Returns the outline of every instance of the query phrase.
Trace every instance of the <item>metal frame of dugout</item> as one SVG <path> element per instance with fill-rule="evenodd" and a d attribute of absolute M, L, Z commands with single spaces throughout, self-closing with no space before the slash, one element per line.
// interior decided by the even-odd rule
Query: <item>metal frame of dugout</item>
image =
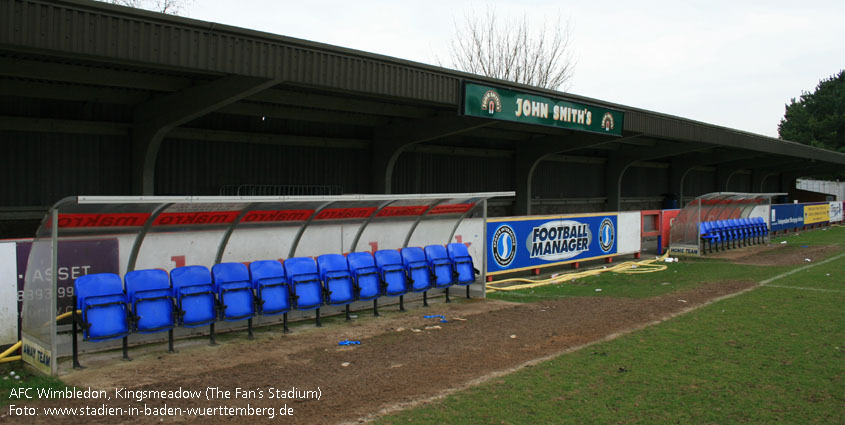
<path fill-rule="evenodd" d="M 476 232 L 472 237 L 478 241 L 473 254 L 482 274 L 473 284 L 483 296 L 485 291 L 486 253 L 484 247 L 488 198 L 513 197 L 515 192 L 490 192 L 483 193 L 380 195 L 222 197 L 169 196 L 165 197 L 114 197 L 90 196 L 68 197 L 56 203 L 41 222 L 31 247 L 25 278 L 25 286 L 34 295 L 23 300 L 22 319 L 23 361 L 46 374 L 57 374 L 57 358 L 68 355 L 67 341 L 59 342 L 59 333 L 71 330 L 71 325 L 56 322 L 60 294 L 68 294 L 67 287 L 60 289 L 58 273 L 52 273 L 62 262 L 61 256 L 84 258 L 98 253 L 80 251 L 67 242 L 117 239 L 120 276 L 137 269 L 159 268 L 171 270 L 175 256 L 182 255 L 184 263 L 210 266 L 223 262 L 241 262 L 372 250 L 376 245 L 380 250 L 450 243 L 460 229 Z M 259 324 L 276 324 L 276 318 Z M 123 338 L 124 354 L 127 346 L 127 338 Z M 141 342 L 161 341 L 160 337 Z"/>
<path fill-rule="evenodd" d="M 782 193 L 751 193 L 718 192 L 702 195 L 687 204 L 673 221 L 670 232 L 670 240 L 669 253 L 677 255 L 688 255 L 699 256 L 704 248 L 700 235 L 700 223 L 730 219 L 740 219 L 754 217 L 763 217 L 767 227 L 771 229 L 770 218 L 771 198 L 775 196 L 786 195 Z M 764 242 L 769 242 L 770 238 L 767 233 Z"/>

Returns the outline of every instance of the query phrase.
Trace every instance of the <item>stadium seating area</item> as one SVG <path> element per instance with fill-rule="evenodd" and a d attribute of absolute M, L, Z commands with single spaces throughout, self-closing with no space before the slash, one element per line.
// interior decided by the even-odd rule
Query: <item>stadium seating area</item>
<path fill-rule="evenodd" d="M 167 272 L 160 269 L 138 270 L 127 273 L 123 281 L 117 274 L 105 273 L 81 276 L 74 281 L 76 309 L 73 314 L 73 365 L 78 368 L 77 325 L 82 327 L 83 341 L 102 341 L 123 338 L 123 356 L 128 360 L 128 334 L 133 333 L 152 333 L 168 331 L 169 349 L 173 353 L 173 328 L 210 326 L 210 343 L 215 345 L 214 324 L 218 321 L 248 321 L 248 337 L 252 338 L 252 319 L 257 315 L 267 316 L 284 314 L 284 331 L 288 332 L 287 313 L 292 310 L 316 310 L 316 324 L 320 327 L 320 306 L 346 306 L 346 319 L 350 319 L 349 305 L 356 301 L 374 300 L 374 314 L 378 317 L 378 298 L 400 296 L 400 311 L 404 311 L 403 296 L 409 292 L 422 292 L 427 307 L 427 291 L 433 288 L 445 288 L 448 303 L 450 286 L 473 284 L 477 273 L 465 244 L 454 243 L 444 247 L 440 245 L 379 250 L 374 253 L 326 254 L 315 257 L 295 257 L 284 261 L 268 260 L 251 262 L 248 266 L 242 263 L 221 263 L 209 268 L 198 265 L 179 267 Z"/>
<path fill-rule="evenodd" d="M 721 250 L 735 248 L 738 246 L 745 246 L 762 242 L 769 231 L 765 220 L 761 217 L 732 219 L 713 221 L 708 221 L 699 223 L 699 234 L 702 242 L 707 244 L 710 253 L 713 253 L 713 247 L 715 244 L 717 252 L 721 244 Z M 702 255 L 705 252 L 702 244 Z"/>

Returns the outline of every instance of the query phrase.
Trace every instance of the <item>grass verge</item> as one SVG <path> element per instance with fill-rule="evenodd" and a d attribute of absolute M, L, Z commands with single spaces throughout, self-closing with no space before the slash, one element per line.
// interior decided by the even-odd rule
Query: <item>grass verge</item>
<path fill-rule="evenodd" d="M 448 397 L 442 401 L 382 418 L 379 423 L 515 424 L 520 423 L 775 423 L 845 423 L 845 382 L 845 323 L 841 318 L 845 293 L 816 291 L 779 287 L 763 287 L 742 295 L 715 303 L 685 315 L 605 343 L 600 343 Z M 774 281 L 773 285 L 818 288 L 820 276 L 842 276 L 845 257 Z"/>

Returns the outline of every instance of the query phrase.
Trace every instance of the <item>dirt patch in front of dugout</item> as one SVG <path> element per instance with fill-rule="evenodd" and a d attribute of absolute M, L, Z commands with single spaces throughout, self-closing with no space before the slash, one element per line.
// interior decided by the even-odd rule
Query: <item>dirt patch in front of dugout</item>
<path fill-rule="evenodd" d="M 839 245 L 802 245 L 777 243 L 773 244 L 750 246 L 707 255 L 707 257 L 725 259 L 737 264 L 764 266 L 788 266 L 804 264 L 822 260 L 826 258 L 839 250 Z"/>
<path fill-rule="evenodd" d="M 285 404 L 293 408 L 293 418 L 268 418 L 233 416 L 192 417 L 185 416 L 164 418 L 165 422 L 331 424 L 371 416 L 384 409 L 428 399 L 482 377 L 645 325 L 725 295 L 732 294 L 754 286 L 753 282 L 730 281 L 700 285 L 692 289 L 645 299 L 594 297 L 565 298 L 527 304 L 518 304 L 489 300 L 445 304 L 439 299 L 429 308 L 415 308 L 406 313 L 391 313 L 386 316 L 330 325 L 320 329 L 304 326 L 292 334 L 269 332 L 252 341 L 237 339 L 217 347 L 190 347 L 175 355 L 157 353 L 141 356 L 130 362 L 119 362 L 117 353 L 111 359 L 86 361 L 88 369 L 68 374 L 64 378 L 69 385 L 102 388 L 112 393 L 115 387 L 142 390 L 204 389 L 210 386 L 232 391 L 237 387 L 261 391 L 265 398 L 217 400 L 114 400 L 106 402 L 118 406 L 163 407 L 213 407 L 221 405 L 236 407 L 279 407 Z M 321 400 L 269 400 L 266 394 L 270 387 L 285 389 L 321 390 Z M 159 417 L 121 416 L 93 419 L 97 422 L 122 423 L 159 423 Z M 54 400 L 38 404 L 42 406 L 70 406 L 101 405 L 83 400 Z M 34 423 L 80 423 L 80 417 L 36 417 Z M 337 342 L 343 339 L 361 340 L 361 345 L 338 347 Z M 422 318 L 432 314 L 444 314 L 449 322 Z"/>

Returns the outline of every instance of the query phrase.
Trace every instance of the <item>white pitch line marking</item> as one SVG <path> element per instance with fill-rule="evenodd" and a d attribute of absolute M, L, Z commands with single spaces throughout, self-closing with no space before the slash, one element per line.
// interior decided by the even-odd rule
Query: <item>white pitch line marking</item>
<path fill-rule="evenodd" d="M 845 290 L 822 289 L 822 288 L 799 287 L 795 286 L 778 285 L 774 285 L 768 284 L 770 285 L 765 285 L 766 287 L 781 288 L 792 289 L 803 290 L 823 292 L 840 293 L 845 293 Z"/>

